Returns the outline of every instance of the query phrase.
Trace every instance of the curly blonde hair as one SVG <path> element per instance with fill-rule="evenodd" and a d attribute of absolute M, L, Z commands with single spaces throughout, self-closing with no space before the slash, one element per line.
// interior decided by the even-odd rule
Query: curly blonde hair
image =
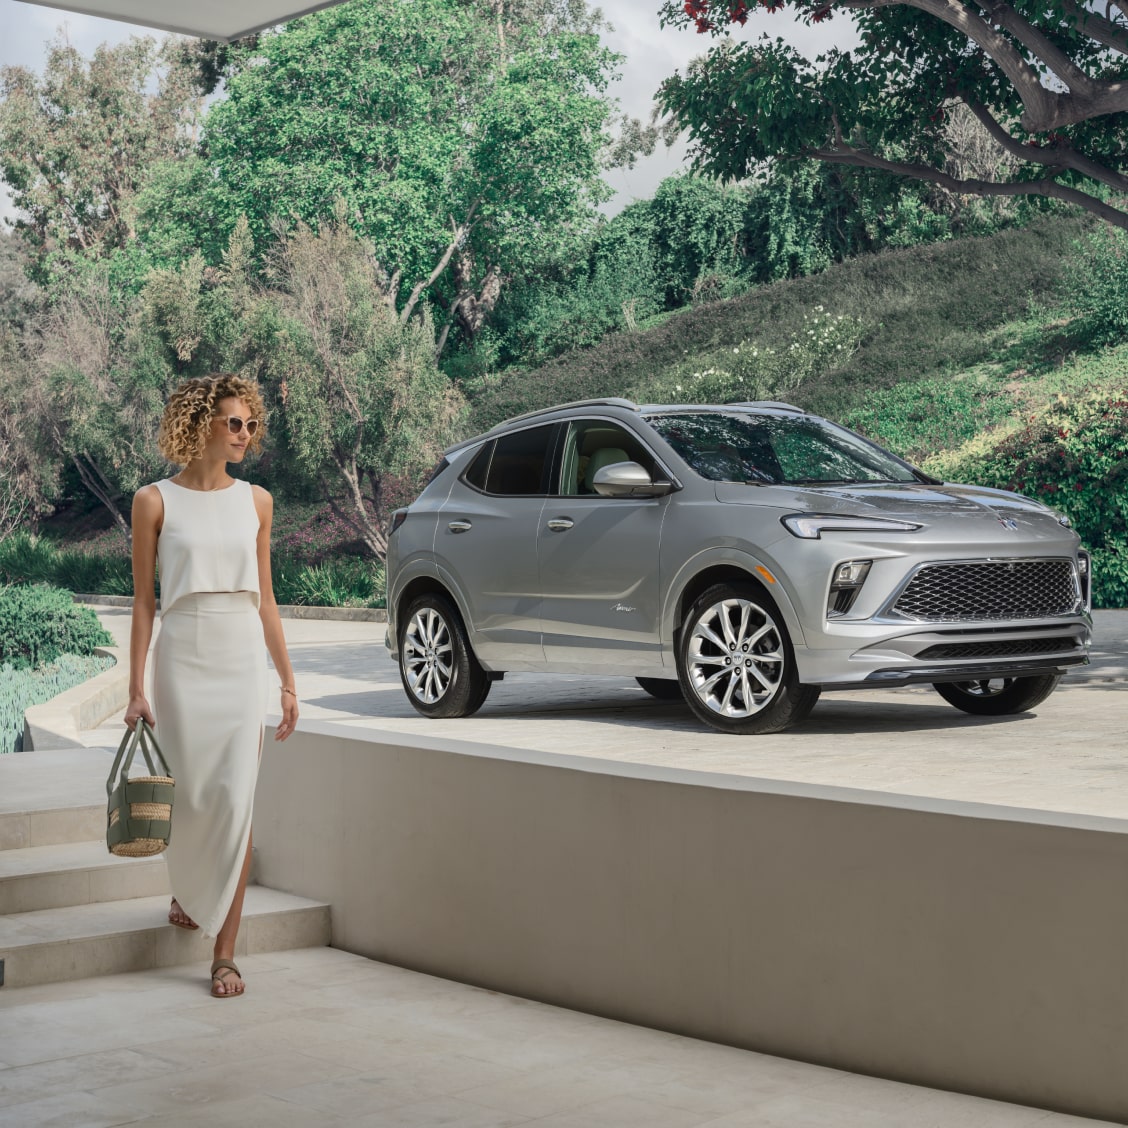
<path fill-rule="evenodd" d="M 249 405 L 252 417 L 259 420 L 259 426 L 254 436 L 249 437 L 250 450 L 257 453 L 261 449 L 265 430 L 265 404 L 257 383 L 230 373 L 216 373 L 190 379 L 181 384 L 171 396 L 164 410 L 158 434 L 158 445 L 161 452 L 169 461 L 184 466 L 201 456 L 210 435 L 211 421 L 216 414 L 216 405 L 225 398 L 234 397 L 244 401 Z"/>

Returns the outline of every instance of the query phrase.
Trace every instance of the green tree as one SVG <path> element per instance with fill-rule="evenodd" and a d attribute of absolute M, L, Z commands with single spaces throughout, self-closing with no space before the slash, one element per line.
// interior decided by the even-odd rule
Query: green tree
<path fill-rule="evenodd" d="M 353 527 L 375 558 L 385 559 L 390 508 L 400 500 L 396 487 L 415 485 L 453 436 L 464 409 L 462 398 L 435 365 L 433 331 L 428 314 L 404 323 L 394 308 L 386 278 L 369 247 L 350 230 L 342 204 L 333 221 L 324 222 L 317 233 L 303 223 L 281 237 L 269 256 L 268 277 L 274 288 L 264 294 L 257 313 L 260 329 L 266 325 L 274 336 L 266 353 L 265 373 L 275 391 L 292 453 L 306 472 L 320 482 L 323 497 Z M 343 492 L 347 503 L 342 508 L 333 499 Z"/>
<path fill-rule="evenodd" d="M 808 158 L 932 182 L 952 192 L 986 196 L 1042 196 L 1080 206 L 1119 227 L 1128 228 L 1128 210 L 1109 197 L 1128 191 L 1128 16 L 1118 0 L 1101 9 L 1075 0 L 997 0 L 771 0 L 770 10 L 789 4 L 803 21 L 815 22 L 850 12 L 861 34 L 861 46 L 853 51 L 833 49 L 813 62 L 779 39 L 740 43 L 727 38 L 660 87 L 659 104 L 675 123 L 689 131 L 698 168 L 720 177 L 745 177 L 767 160 Z M 962 104 L 1015 165 L 998 167 L 992 175 L 965 175 L 946 167 L 945 120 Z M 750 8 L 746 0 L 664 0 L 663 22 L 696 22 L 698 30 L 718 33 L 729 22 L 745 23 Z"/>
<path fill-rule="evenodd" d="M 68 274 L 67 259 L 103 257 L 137 239 L 135 196 L 152 164 L 184 157 L 191 149 L 201 103 L 200 75 L 189 50 L 173 39 L 160 46 L 151 38 L 134 38 L 116 46 L 101 45 L 87 61 L 70 45 L 58 41 L 51 46 L 42 78 L 24 66 L 0 68 L 0 170 L 11 188 L 18 213 L 16 224 L 32 247 L 41 281 L 60 271 Z"/>
<path fill-rule="evenodd" d="M 71 466 L 87 490 L 106 508 L 120 532 L 129 540 L 128 501 L 133 492 L 165 467 L 153 444 L 170 373 L 154 354 L 140 325 L 140 305 L 134 296 L 113 291 L 106 262 L 94 263 L 60 294 L 36 319 L 22 346 L 20 362 L 27 379 L 21 395 L 9 407 L 29 433 L 35 433 L 37 447 L 61 464 Z"/>
<path fill-rule="evenodd" d="M 481 329 L 507 280 L 554 256 L 587 228 L 607 190 L 599 175 L 614 103 L 605 94 L 616 57 L 600 45 L 596 20 L 579 0 L 495 0 L 491 4 L 429 0 L 355 0 L 293 21 L 233 58 L 224 98 L 209 111 L 204 128 L 204 153 L 227 200 L 228 227 L 245 214 L 260 250 L 270 244 L 275 223 L 317 225 L 340 197 L 346 202 L 350 226 L 372 244 L 403 324 L 430 298 L 441 308 L 437 348 L 440 353 L 452 329 L 471 340 Z"/>

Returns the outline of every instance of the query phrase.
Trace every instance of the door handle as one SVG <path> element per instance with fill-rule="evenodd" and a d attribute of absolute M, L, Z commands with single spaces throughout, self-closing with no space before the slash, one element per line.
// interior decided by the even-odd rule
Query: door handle
<path fill-rule="evenodd" d="M 553 531 L 565 531 L 572 528 L 574 524 L 573 519 L 566 517 L 550 519 L 547 523 L 547 527 Z"/>
<path fill-rule="evenodd" d="M 468 531 L 472 528 L 472 522 L 464 519 L 458 519 L 448 523 L 448 529 L 453 533 L 462 533 Z"/>

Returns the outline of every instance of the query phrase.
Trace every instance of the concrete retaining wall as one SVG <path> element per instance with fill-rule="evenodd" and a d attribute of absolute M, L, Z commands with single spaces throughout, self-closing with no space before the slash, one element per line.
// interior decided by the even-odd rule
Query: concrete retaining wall
<path fill-rule="evenodd" d="M 305 721 L 287 743 L 266 742 L 254 822 L 261 881 L 279 889 L 331 902 L 335 946 L 415 969 L 598 1014 L 848 1070 L 1128 1122 L 1128 821 L 1054 814 L 509 751 L 398 735 L 363 740 L 349 727 Z"/>

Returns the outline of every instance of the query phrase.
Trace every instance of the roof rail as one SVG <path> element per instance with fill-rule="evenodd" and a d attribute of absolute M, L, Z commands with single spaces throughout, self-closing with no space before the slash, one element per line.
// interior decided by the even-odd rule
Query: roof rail
<path fill-rule="evenodd" d="M 505 420 L 497 424 L 484 433 L 488 434 L 517 422 L 522 421 L 558 411 L 591 406 L 612 406 L 634 411 L 639 411 L 638 405 L 632 401 L 619 397 L 607 397 L 575 401 L 524 413 Z"/>
<path fill-rule="evenodd" d="M 620 397 L 608 397 L 575 401 L 527 412 L 501 421 L 484 432 L 461 441 L 447 448 L 443 453 L 447 454 L 452 453 L 510 426 L 515 423 L 533 419 L 559 411 L 582 407 L 601 406 L 612 406 L 638 412 L 639 408 L 634 402 Z"/>
<path fill-rule="evenodd" d="M 779 401 L 767 400 L 759 400 L 755 401 L 742 401 L 732 404 L 732 406 L 764 407 L 791 411 L 799 413 L 806 414 L 805 410 L 795 405 Z"/>

